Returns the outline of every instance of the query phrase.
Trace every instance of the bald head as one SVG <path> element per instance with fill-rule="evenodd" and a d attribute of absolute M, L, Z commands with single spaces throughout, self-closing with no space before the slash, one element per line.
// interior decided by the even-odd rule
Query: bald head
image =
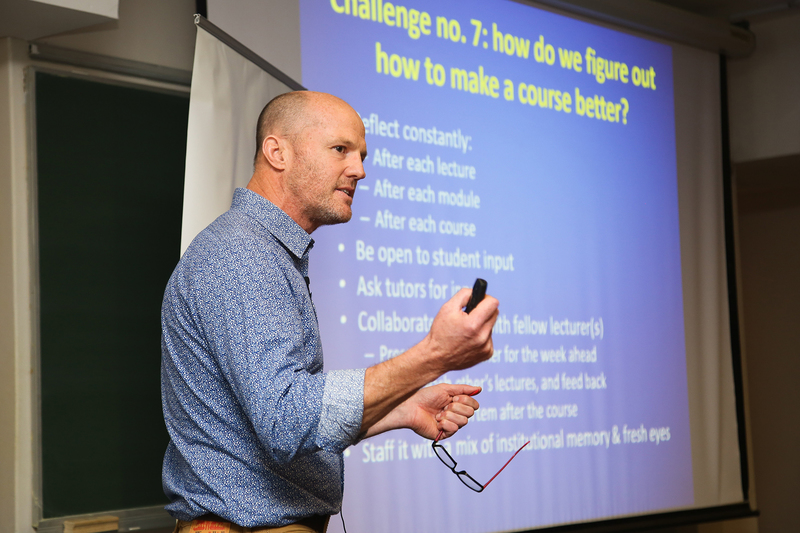
<path fill-rule="evenodd" d="M 328 94 L 303 91 L 284 94 L 272 100 L 262 112 L 258 122 L 257 137 L 258 147 L 253 175 L 247 187 L 271 202 L 286 213 L 310 234 L 319 226 L 347 222 L 352 216 L 351 206 L 358 181 L 365 177 L 363 162 L 367 155 L 364 123 L 354 109 L 341 99 Z"/>
<path fill-rule="evenodd" d="M 306 130 L 319 125 L 326 108 L 333 106 L 345 106 L 352 109 L 346 102 L 330 94 L 307 91 L 295 91 L 282 94 L 274 98 L 264 107 L 259 116 L 256 131 L 256 150 L 254 158 L 254 164 L 258 163 L 264 139 L 271 135 L 292 139 L 300 135 Z"/>

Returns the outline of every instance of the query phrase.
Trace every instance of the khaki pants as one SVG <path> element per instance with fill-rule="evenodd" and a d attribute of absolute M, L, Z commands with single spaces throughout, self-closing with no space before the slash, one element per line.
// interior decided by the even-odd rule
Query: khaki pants
<path fill-rule="evenodd" d="M 214 516 L 206 516 L 190 521 L 177 520 L 174 533 L 271 533 L 326 533 L 329 517 L 316 517 L 304 520 L 300 522 L 280 527 L 257 527 L 251 528 L 243 527 Z"/>

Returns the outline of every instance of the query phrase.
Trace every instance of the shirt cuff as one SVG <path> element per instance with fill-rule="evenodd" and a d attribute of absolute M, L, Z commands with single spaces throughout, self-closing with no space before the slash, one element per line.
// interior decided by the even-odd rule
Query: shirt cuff
<path fill-rule="evenodd" d="M 319 430 L 320 445 L 324 449 L 339 453 L 357 441 L 360 432 L 363 414 L 365 369 L 337 370 L 326 373 Z"/>

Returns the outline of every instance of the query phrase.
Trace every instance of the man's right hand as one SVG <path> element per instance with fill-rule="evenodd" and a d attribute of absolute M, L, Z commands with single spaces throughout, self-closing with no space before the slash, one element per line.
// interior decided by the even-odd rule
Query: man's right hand
<path fill-rule="evenodd" d="M 499 302 L 488 294 L 469 315 L 463 311 L 471 295 L 471 289 L 463 288 L 441 307 L 435 318 L 429 333 L 419 346 L 425 350 L 439 367 L 439 376 L 449 371 L 469 368 L 488 359 L 493 355 L 492 330 L 499 313 L 498 308 Z"/>
<path fill-rule="evenodd" d="M 465 369 L 489 359 L 494 354 L 491 333 L 499 313 L 497 300 L 489 295 L 469 314 L 463 311 L 471 295 L 470 288 L 463 288 L 443 305 L 437 314 L 429 332 L 422 341 L 399 356 L 366 369 L 364 388 L 364 407 L 361 430 L 361 435 L 372 435 L 371 428 L 422 387 L 449 371 Z M 381 431 L 395 428 L 379 426 Z"/>

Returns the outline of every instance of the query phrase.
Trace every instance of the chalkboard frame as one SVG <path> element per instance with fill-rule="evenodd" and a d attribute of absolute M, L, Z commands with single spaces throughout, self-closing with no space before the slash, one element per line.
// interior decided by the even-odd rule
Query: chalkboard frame
<path fill-rule="evenodd" d="M 88 520 L 101 516 L 113 515 L 119 518 L 119 531 L 171 531 L 175 520 L 164 510 L 163 505 L 109 510 L 48 518 L 43 518 L 42 419 L 41 348 L 41 318 L 39 238 L 39 171 L 37 161 L 37 74 L 71 78 L 113 86 L 183 97 L 189 99 L 189 86 L 169 82 L 165 83 L 148 79 L 116 74 L 110 72 L 33 65 L 25 68 L 25 82 L 27 121 L 29 225 L 30 229 L 29 256 L 31 267 L 31 319 L 31 366 L 32 370 L 31 393 L 32 472 L 33 526 L 41 533 L 62 533 L 66 520 Z M 176 247 L 176 262 L 179 251 Z"/>

